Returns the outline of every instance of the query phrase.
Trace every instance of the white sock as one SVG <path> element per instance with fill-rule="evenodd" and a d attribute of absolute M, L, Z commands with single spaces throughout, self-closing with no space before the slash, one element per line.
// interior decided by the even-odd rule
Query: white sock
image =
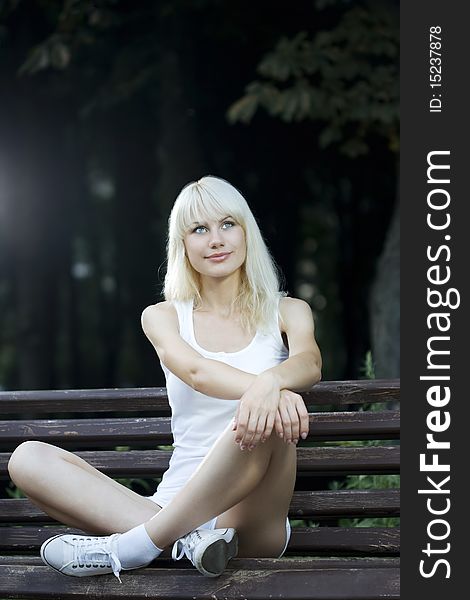
<path fill-rule="evenodd" d="M 141 567 L 146 565 L 159 556 L 163 551 L 153 543 L 146 530 L 143 523 L 119 536 L 117 543 L 118 556 L 123 569 L 132 569 Z"/>

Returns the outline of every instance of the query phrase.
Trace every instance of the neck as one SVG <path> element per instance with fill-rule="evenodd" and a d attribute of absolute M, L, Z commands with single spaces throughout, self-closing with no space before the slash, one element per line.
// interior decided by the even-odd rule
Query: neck
<path fill-rule="evenodd" d="M 240 286 L 240 275 L 238 271 L 225 278 L 201 278 L 201 287 L 200 291 L 202 302 L 200 310 L 211 312 L 226 316 L 230 316 L 233 308 L 232 303 L 238 294 Z"/>

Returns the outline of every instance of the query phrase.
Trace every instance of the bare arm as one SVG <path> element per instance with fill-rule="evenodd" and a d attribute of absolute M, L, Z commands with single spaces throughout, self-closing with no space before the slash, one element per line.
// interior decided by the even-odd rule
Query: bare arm
<path fill-rule="evenodd" d="M 278 389 L 286 389 L 300 391 L 307 389 L 320 380 L 321 358 L 314 336 L 314 326 L 310 307 L 304 301 L 285 297 L 281 302 L 280 310 L 289 346 L 289 359 L 257 376 L 235 368 L 219 361 L 209 359 L 203 356 L 180 337 L 176 310 L 166 302 L 147 307 L 142 314 L 142 328 L 155 349 L 160 359 L 170 371 L 192 388 L 207 395 L 224 399 L 239 399 L 259 377 L 269 381 L 269 386 L 273 385 Z M 264 381 L 263 390 L 267 386 Z"/>
<path fill-rule="evenodd" d="M 314 335 L 314 325 L 311 310 L 308 304 L 302 300 L 291 298 L 283 298 L 280 305 L 280 311 L 289 346 L 289 358 L 280 364 L 260 374 L 255 381 L 241 398 L 234 425 L 237 431 L 236 440 L 243 447 L 255 447 L 261 439 L 267 439 L 275 426 L 280 436 L 284 432 L 286 441 L 297 440 L 301 437 L 305 438 L 308 433 L 308 414 L 302 398 L 294 392 L 306 390 L 320 380 L 322 360 Z M 281 390 L 288 392 L 288 394 L 281 394 Z"/>
<path fill-rule="evenodd" d="M 281 302 L 280 309 L 282 320 L 284 324 L 283 328 L 287 336 L 289 348 L 289 358 L 273 368 L 266 371 L 275 375 L 280 389 L 287 389 L 298 392 L 307 391 L 321 379 L 321 373 L 322 361 L 320 352 L 314 336 L 314 322 L 310 306 L 305 301 L 295 298 L 284 298 Z"/>
<path fill-rule="evenodd" d="M 199 353 L 180 336 L 177 315 L 175 309 L 167 301 L 148 307 L 143 311 L 141 321 L 144 332 L 154 347 L 162 363 L 174 374 L 192 388 L 206 395 L 229 400 L 239 399 L 255 380 L 256 376 L 230 366 L 219 361 L 208 359 Z"/>

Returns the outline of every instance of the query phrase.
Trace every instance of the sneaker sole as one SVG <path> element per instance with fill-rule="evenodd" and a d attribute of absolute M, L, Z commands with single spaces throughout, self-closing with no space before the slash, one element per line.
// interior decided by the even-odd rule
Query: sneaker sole
<path fill-rule="evenodd" d="M 236 531 L 232 537 L 229 541 L 221 539 L 214 542 L 205 549 L 199 565 L 199 571 L 204 575 L 210 577 L 217 577 L 221 575 L 225 569 L 229 561 L 238 554 L 238 537 Z"/>

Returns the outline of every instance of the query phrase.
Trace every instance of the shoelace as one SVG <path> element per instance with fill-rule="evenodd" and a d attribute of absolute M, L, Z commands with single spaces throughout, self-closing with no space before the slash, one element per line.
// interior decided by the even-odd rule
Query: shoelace
<path fill-rule="evenodd" d="M 73 547 L 74 551 L 73 562 L 81 567 L 85 566 L 98 566 L 102 565 L 112 568 L 114 574 L 122 584 L 120 573 L 122 566 L 116 552 L 116 541 L 120 534 L 113 534 L 105 541 L 99 538 L 91 539 L 83 539 L 77 538 Z"/>
<path fill-rule="evenodd" d="M 193 553 L 196 546 L 202 539 L 198 531 L 194 530 L 182 538 L 178 539 L 174 544 L 172 550 L 172 557 L 174 560 L 178 560 L 182 559 L 184 555 L 192 562 Z"/>

